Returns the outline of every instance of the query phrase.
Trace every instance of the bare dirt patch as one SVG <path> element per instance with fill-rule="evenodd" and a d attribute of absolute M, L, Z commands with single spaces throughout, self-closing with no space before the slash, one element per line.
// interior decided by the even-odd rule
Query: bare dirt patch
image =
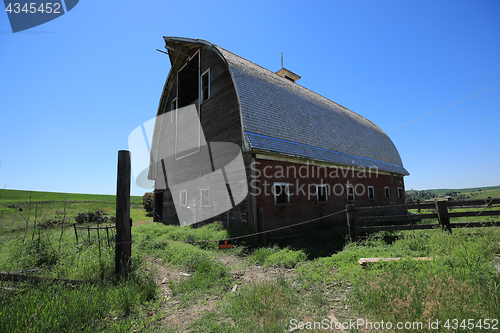
<path fill-rule="evenodd" d="M 183 271 L 164 263 L 159 259 L 148 257 L 149 265 L 148 269 L 152 271 L 163 298 L 163 304 L 164 318 L 161 325 L 180 332 L 188 332 L 187 328 L 207 313 L 213 311 L 225 296 L 211 295 L 198 300 L 185 303 L 173 295 L 168 285 L 169 281 L 177 282 L 183 279 L 190 278 Z M 268 267 L 249 265 L 246 260 L 234 255 L 219 255 L 218 260 L 229 267 L 233 275 L 235 284 L 228 293 L 235 292 L 240 288 L 248 285 L 275 281 L 279 278 L 285 279 L 293 286 L 297 286 L 298 274 L 295 270 L 281 267 Z M 358 316 L 353 316 L 346 302 L 347 296 L 351 285 L 345 285 L 340 288 L 335 286 L 326 286 L 323 291 L 326 301 L 326 318 L 335 322 L 357 321 Z M 328 332 L 344 332 L 348 330 L 334 329 Z M 306 321 L 315 319 L 306 317 L 300 319 Z M 336 270 L 332 270 L 331 274 L 336 274 Z"/>

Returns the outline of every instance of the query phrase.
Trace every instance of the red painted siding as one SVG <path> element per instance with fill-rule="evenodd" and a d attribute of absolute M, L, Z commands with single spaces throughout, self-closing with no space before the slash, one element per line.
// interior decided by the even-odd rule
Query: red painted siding
<path fill-rule="evenodd" d="M 347 204 L 353 204 L 361 206 L 372 206 L 398 204 L 404 203 L 404 188 L 403 177 L 399 175 L 379 174 L 376 169 L 362 171 L 358 171 L 351 168 L 341 169 L 333 166 L 327 167 L 281 161 L 276 161 L 257 159 L 254 167 L 256 176 L 250 185 L 250 189 L 257 197 L 257 206 L 264 208 L 264 231 L 305 221 L 344 210 Z M 274 182 L 289 183 L 290 199 L 289 204 L 276 204 L 274 195 L 272 191 L 272 187 Z M 327 203 L 318 203 L 315 186 L 319 184 L 326 184 L 328 196 Z M 355 190 L 355 197 L 353 201 L 347 201 L 347 185 L 353 186 Z M 370 200 L 368 196 L 368 186 L 374 186 L 374 199 Z M 385 199 L 384 187 L 389 187 L 391 198 Z M 402 188 L 403 198 L 398 198 L 398 187 Z M 340 214 L 339 218 L 344 219 L 346 214 Z"/>

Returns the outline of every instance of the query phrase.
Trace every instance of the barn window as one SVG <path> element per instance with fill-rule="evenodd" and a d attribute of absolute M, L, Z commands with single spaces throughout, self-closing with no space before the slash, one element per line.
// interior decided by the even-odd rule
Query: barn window
<path fill-rule="evenodd" d="M 402 198 L 403 196 L 403 192 L 401 187 L 399 187 L 397 188 L 398 194 L 398 198 Z"/>
<path fill-rule="evenodd" d="M 209 69 L 201 75 L 201 101 L 202 103 L 209 99 L 210 97 L 210 69 Z"/>
<path fill-rule="evenodd" d="M 210 206 L 209 189 L 202 189 L 200 190 L 201 194 L 201 206 Z"/>
<path fill-rule="evenodd" d="M 374 187 L 372 186 L 368 186 L 368 196 L 369 200 L 374 200 Z"/>
<path fill-rule="evenodd" d="M 388 199 L 390 198 L 390 191 L 389 187 L 385 187 L 384 190 L 385 194 L 385 198 Z"/>
<path fill-rule="evenodd" d="M 177 107 L 181 108 L 197 102 L 199 98 L 199 89 L 200 85 L 199 78 L 200 80 L 199 71 L 199 53 L 190 58 L 186 64 L 178 71 L 177 80 L 177 100 Z"/>
<path fill-rule="evenodd" d="M 181 190 L 180 193 L 180 205 L 183 206 L 187 206 L 187 190 Z"/>
<path fill-rule="evenodd" d="M 277 205 L 284 204 L 288 204 L 290 201 L 289 184 L 287 183 L 274 183 L 273 186 L 273 192 L 276 206 Z"/>
<path fill-rule="evenodd" d="M 353 201 L 355 200 L 354 187 L 352 186 L 347 186 L 347 200 L 349 201 Z"/>
<path fill-rule="evenodd" d="M 171 118 L 170 123 L 173 124 L 176 120 L 176 116 L 177 102 L 177 98 L 174 98 L 171 103 L 170 109 L 171 113 Z"/>
<path fill-rule="evenodd" d="M 320 203 L 326 203 L 328 200 L 327 190 L 327 186 L 326 184 L 324 185 L 317 185 L 317 202 Z"/>

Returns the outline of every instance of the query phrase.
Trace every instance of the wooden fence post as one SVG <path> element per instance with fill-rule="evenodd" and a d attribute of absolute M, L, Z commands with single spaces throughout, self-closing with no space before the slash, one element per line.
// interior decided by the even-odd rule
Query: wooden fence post
<path fill-rule="evenodd" d="M 120 150 L 118 153 L 117 189 L 116 202 L 116 233 L 115 256 L 115 274 L 127 275 L 131 269 L 131 240 L 130 205 L 130 189 L 131 169 L 130 152 L 125 150 Z"/>
<path fill-rule="evenodd" d="M 109 233 L 108 229 L 109 229 L 107 225 L 106 228 L 107 240 L 108 246 L 110 246 Z"/>
<path fill-rule="evenodd" d="M 436 201 L 435 204 L 438 217 L 438 221 L 442 228 L 446 229 L 449 233 L 452 233 L 451 229 L 450 220 L 448 213 L 447 202 L 443 201 Z"/>
<path fill-rule="evenodd" d="M 349 231 L 349 235 L 350 239 L 354 242 L 358 240 L 356 227 L 355 214 L 354 209 L 354 205 L 350 204 L 346 205 L 347 215 L 347 223 Z"/>
<path fill-rule="evenodd" d="M 78 243 L 78 236 L 77 231 L 76 224 L 77 223 L 73 224 L 75 233 L 76 241 L 77 245 Z"/>

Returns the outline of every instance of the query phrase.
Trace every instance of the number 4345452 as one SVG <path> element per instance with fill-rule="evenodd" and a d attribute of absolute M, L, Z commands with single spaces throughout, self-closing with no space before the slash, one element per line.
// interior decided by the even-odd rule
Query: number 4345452
<path fill-rule="evenodd" d="M 26 3 L 21 7 L 21 3 L 9 3 L 6 8 L 7 13 L 14 13 L 16 14 L 21 12 L 28 13 L 37 13 L 35 12 L 51 14 L 50 13 L 58 14 L 62 13 L 60 11 L 61 3 L 41 3 L 38 8 L 36 3 L 29 3 L 31 4 Z"/>

